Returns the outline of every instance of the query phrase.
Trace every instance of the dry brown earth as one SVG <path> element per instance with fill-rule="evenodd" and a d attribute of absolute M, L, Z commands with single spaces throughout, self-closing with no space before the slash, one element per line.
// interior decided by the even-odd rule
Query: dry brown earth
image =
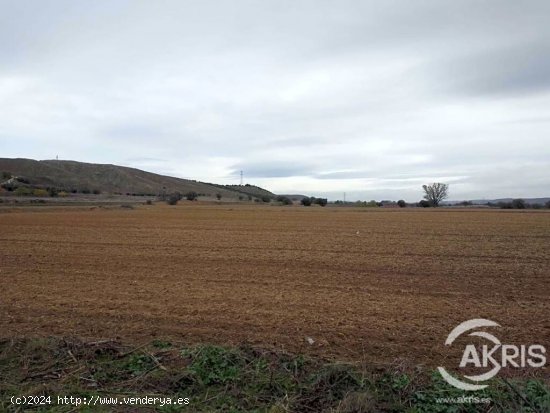
<path fill-rule="evenodd" d="M 508 343 L 550 343 L 550 213 L 534 211 L 458 210 L 380 210 L 344 208 L 186 205 L 171 207 L 165 205 L 143 206 L 133 210 L 113 209 L 54 209 L 33 213 L 32 209 L 0 214 L 0 337 L 49 335 L 112 338 L 139 343 L 157 337 L 193 343 L 252 344 L 345 359 L 385 363 L 401 358 L 434 366 L 449 355 L 442 342 L 457 323 L 472 318 L 490 318 L 504 326 L 495 334 Z M 306 343 L 306 336 L 314 339 L 314 345 Z"/>

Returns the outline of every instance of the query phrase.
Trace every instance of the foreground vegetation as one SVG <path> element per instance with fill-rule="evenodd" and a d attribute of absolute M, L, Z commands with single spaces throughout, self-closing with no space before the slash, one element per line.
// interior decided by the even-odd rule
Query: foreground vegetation
<path fill-rule="evenodd" d="M 77 397 L 129 397 L 156 396 L 190 398 L 187 406 L 119 406 L 89 407 L 52 404 L 31 410 L 45 412 L 93 411 L 147 411 L 170 412 L 180 411 L 267 412 L 462 412 L 492 411 L 519 412 L 545 412 L 550 410 L 550 390 L 544 383 L 533 379 L 520 381 L 494 381 L 486 391 L 475 392 L 475 397 L 491 399 L 490 403 L 442 403 L 440 398 L 457 398 L 473 396 L 448 386 L 436 375 L 418 368 L 407 368 L 397 365 L 376 369 L 358 365 L 333 363 L 277 352 L 247 348 L 227 348 L 212 346 L 182 347 L 158 340 L 136 348 L 130 348 L 113 341 L 84 342 L 73 339 L 51 339 L 5 340 L 0 342 L 0 411 L 23 411 L 22 407 L 12 406 L 9 401 L 11 396 L 48 395 L 71 395 Z"/>

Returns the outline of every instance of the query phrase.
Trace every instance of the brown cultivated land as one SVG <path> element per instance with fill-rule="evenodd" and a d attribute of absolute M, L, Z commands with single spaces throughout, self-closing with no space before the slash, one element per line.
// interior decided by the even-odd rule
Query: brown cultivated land
<path fill-rule="evenodd" d="M 245 344 L 374 363 L 405 359 L 433 366 L 448 355 L 443 340 L 458 323 L 473 318 L 490 318 L 503 326 L 493 333 L 509 344 L 550 344 L 550 213 L 542 211 L 451 210 L 404 210 L 226 205 L 200 205 L 187 203 L 171 207 L 166 205 L 141 206 L 135 209 L 52 209 L 15 211 L 0 214 L 0 336 L 74 336 L 98 339 L 117 338 L 136 345 L 160 337 L 187 343 Z"/>

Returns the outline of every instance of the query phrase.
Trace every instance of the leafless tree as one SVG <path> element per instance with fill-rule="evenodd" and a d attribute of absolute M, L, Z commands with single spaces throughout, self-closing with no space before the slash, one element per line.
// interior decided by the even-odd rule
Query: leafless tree
<path fill-rule="evenodd" d="M 437 207 L 440 203 L 442 201 L 448 197 L 448 184 L 440 183 L 433 183 L 428 185 L 423 185 L 423 189 L 425 193 L 424 197 L 429 203 L 435 207 Z"/>

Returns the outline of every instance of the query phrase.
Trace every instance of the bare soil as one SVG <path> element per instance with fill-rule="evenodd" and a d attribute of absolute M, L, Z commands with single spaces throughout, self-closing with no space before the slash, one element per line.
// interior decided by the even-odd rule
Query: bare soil
<path fill-rule="evenodd" d="M 207 343 L 230 345 L 247 344 L 340 359 L 386 364 L 402 358 L 434 367 L 454 353 L 442 343 L 456 324 L 471 318 L 490 318 L 503 326 L 494 334 L 507 343 L 550 345 L 550 213 L 537 211 L 453 210 L 380 210 L 343 208 L 204 205 L 183 204 L 171 207 L 164 205 L 142 206 L 135 209 L 47 209 L 35 214 L 24 210 L 0 214 L 0 337 L 75 336 L 86 338 L 113 338 L 137 344 L 161 337 L 192 344 Z"/>

